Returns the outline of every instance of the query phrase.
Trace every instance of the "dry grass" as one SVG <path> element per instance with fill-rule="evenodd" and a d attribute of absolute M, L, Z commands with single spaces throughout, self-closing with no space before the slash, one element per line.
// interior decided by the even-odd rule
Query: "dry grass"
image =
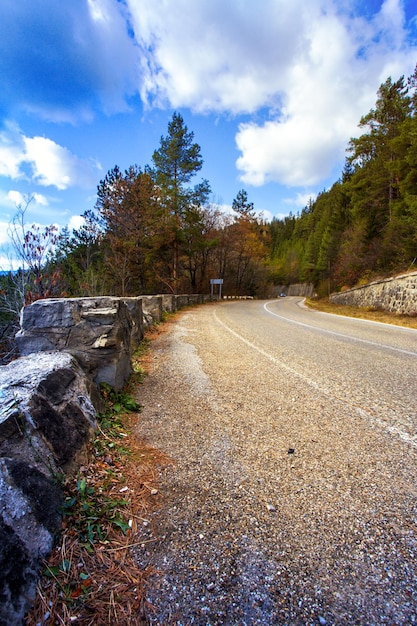
<path fill-rule="evenodd" d="M 158 506 L 157 468 L 170 462 L 162 453 L 137 440 L 134 431 L 139 414 L 126 412 L 118 415 L 110 427 L 100 426 L 95 440 L 91 443 L 88 453 L 88 462 L 80 468 L 78 474 L 65 484 L 65 508 L 60 539 L 48 561 L 44 563 L 44 573 L 38 583 L 36 601 L 25 621 L 27 626 L 44 625 L 114 626 L 144 626 L 145 592 L 147 582 L 154 573 L 151 569 L 139 570 L 134 559 L 132 548 L 138 543 L 138 526 L 148 522 L 149 513 Z M 146 340 L 145 348 L 135 361 L 143 376 L 147 368 Z M 138 377 L 133 376 L 132 385 L 138 385 Z M 159 331 L 152 330 L 150 336 Z M 148 606 L 147 612 L 153 608 Z"/>
<path fill-rule="evenodd" d="M 310 308 L 323 312 L 370 320 L 417 329 L 417 317 L 397 314 L 379 310 L 375 310 L 370 308 L 362 308 L 332 303 L 326 298 L 316 300 L 306 299 L 306 305 Z"/>

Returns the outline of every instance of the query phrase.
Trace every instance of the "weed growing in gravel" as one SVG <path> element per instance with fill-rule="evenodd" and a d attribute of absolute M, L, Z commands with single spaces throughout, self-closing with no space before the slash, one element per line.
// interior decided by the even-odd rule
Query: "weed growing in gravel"
<path fill-rule="evenodd" d="M 78 536 L 80 543 L 87 551 L 92 552 L 94 545 L 97 541 L 104 542 L 109 534 L 109 527 L 114 526 L 120 528 L 125 535 L 129 529 L 129 525 L 123 518 L 124 510 L 128 504 L 127 500 L 108 496 L 103 490 L 103 485 L 97 487 L 88 482 L 85 476 L 76 480 L 75 495 L 67 495 L 63 508 L 64 523 L 70 524 Z"/>

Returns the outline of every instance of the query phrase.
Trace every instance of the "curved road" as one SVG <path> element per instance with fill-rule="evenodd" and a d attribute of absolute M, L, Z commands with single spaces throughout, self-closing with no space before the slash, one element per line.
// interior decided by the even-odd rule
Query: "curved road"
<path fill-rule="evenodd" d="M 147 615 L 148 622 L 167 625 L 262 624 L 417 624 L 417 401 L 417 331 L 312 311 L 303 307 L 301 298 L 289 297 L 271 301 L 230 301 L 189 310 L 152 344 L 153 367 L 137 397 L 144 407 L 137 434 L 174 461 L 160 469 L 162 504 L 143 528 L 143 543 L 136 556 L 141 567 L 151 566 L 162 574 L 149 589 L 148 602 L 156 608 Z"/>
<path fill-rule="evenodd" d="M 417 330 L 323 313 L 304 308 L 302 298 L 291 297 L 261 304 L 257 302 L 238 308 L 234 307 L 232 317 L 227 309 L 215 314 L 216 320 L 231 332 L 235 332 L 238 340 L 248 342 L 254 350 L 262 354 L 278 367 L 288 371 L 290 375 L 324 394 L 330 400 L 341 400 L 370 421 L 375 421 L 417 447 Z"/>

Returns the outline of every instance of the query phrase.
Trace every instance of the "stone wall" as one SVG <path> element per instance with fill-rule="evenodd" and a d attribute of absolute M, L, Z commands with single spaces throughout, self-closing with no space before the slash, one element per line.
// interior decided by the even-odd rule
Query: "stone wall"
<path fill-rule="evenodd" d="M 287 294 L 289 296 L 313 297 L 314 293 L 314 287 L 313 283 L 301 283 L 299 284 L 292 284 L 288 287 Z"/>
<path fill-rule="evenodd" d="M 118 390 L 126 384 L 132 370 L 131 361 L 132 353 L 143 338 L 144 328 L 161 320 L 164 311 L 171 312 L 188 305 L 202 302 L 201 296 L 141 296 L 134 298 L 102 297 L 40 300 L 22 309 L 21 329 L 15 338 L 21 357 L 6 366 L 0 366 L 0 626 L 20 626 L 34 598 L 40 563 L 50 552 L 61 523 L 59 509 L 64 495 L 56 481 L 57 473 L 75 471 L 81 461 L 86 444 L 94 431 L 96 414 L 100 406 L 99 382 L 107 382 Z"/>
<path fill-rule="evenodd" d="M 417 315 L 417 271 L 394 277 L 373 282 L 367 285 L 348 290 L 338 293 L 331 294 L 330 301 L 338 304 L 373 308 L 404 315 Z"/>
<path fill-rule="evenodd" d="M 83 369 L 96 383 L 106 382 L 118 390 L 125 385 L 132 371 L 131 367 L 132 337 L 137 328 L 132 315 L 134 304 L 130 300 L 129 307 L 124 299 L 113 297 L 50 299 L 39 300 L 22 310 L 20 323 L 21 329 L 16 336 L 16 343 L 20 355 L 24 356 L 38 352 L 51 351 L 63 351 L 74 355 Z"/>

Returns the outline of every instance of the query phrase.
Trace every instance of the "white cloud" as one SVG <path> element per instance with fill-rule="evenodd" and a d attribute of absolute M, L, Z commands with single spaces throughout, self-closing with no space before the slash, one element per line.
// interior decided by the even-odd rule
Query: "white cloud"
<path fill-rule="evenodd" d="M 19 191 L 14 190 L 10 190 L 7 194 L 7 198 L 15 205 L 17 206 L 21 205 L 26 204 L 26 200 L 24 194 L 23 194 Z"/>
<path fill-rule="evenodd" d="M 68 227 L 71 232 L 74 229 L 78 229 L 85 223 L 85 219 L 82 216 L 78 215 L 74 215 L 73 217 L 72 215 L 68 223 Z"/>
<path fill-rule="evenodd" d="M 67 149 L 44 137 L 35 137 L 31 138 L 25 137 L 25 145 L 26 149 L 25 160 L 31 164 L 33 172 L 33 180 L 39 184 L 45 186 L 54 186 L 58 189 L 62 190 L 67 188 L 74 183 L 71 174 L 74 164 L 75 158 Z"/>
<path fill-rule="evenodd" d="M 224 216 L 226 220 L 232 218 L 236 218 L 236 213 L 230 204 L 218 203 L 214 202 L 212 206 L 213 208 L 218 210 Z M 272 221 L 274 216 L 271 211 L 260 209 L 259 210 L 255 208 L 255 212 L 258 218 L 260 218 L 266 221 Z"/>
<path fill-rule="evenodd" d="M 148 4 L 127 0 L 141 53 L 142 84 L 141 95 L 148 106 L 188 107 L 197 112 L 217 112 L 229 114 L 255 114 L 262 109 L 269 110 L 268 121 L 261 124 L 254 119 L 239 126 L 236 143 L 241 155 L 237 161 L 243 183 L 258 185 L 273 181 L 292 186 L 316 185 L 334 173 L 335 164 L 342 165 L 349 138 L 358 134 L 358 121 L 374 105 L 378 86 L 390 76 L 395 79 L 414 70 L 417 48 L 407 41 L 402 0 L 385 0 L 376 14 L 366 19 L 355 11 L 356 2 L 340 0 L 271 0 L 239 2 L 235 0 L 203 0 L 191 3 L 187 0 L 176 0 L 176 11 L 168 10 L 166 0 L 154 0 Z"/>
<path fill-rule="evenodd" d="M 8 222 L 2 221 L 0 221 L 0 245 L 3 245 L 10 242 L 9 238 L 8 237 L 8 230 L 9 226 Z"/>
<path fill-rule="evenodd" d="M 230 215 L 234 215 L 234 212 L 232 208 L 232 205 L 223 203 L 221 202 L 213 202 L 212 207 L 214 209 L 218 211 L 223 214 Z"/>
<path fill-rule="evenodd" d="M 143 81 L 141 95 L 145 102 L 161 104 L 168 101 L 174 107 L 186 106 L 200 112 L 213 111 L 238 113 L 254 111 L 266 104 L 276 104 L 276 94 L 285 83 L 285 69 L 297 49 L 298 9 L 297 3 L 284 0 L 263 0 L 262 5 L 257 2 L 225 2 L 221 0 L 206 0 L 191 3 L 187 0 L 177 0 L 175 11 L 167 9 L 165 0 L 155 0 L 151 3 L 138 3 L 133 0 L 128 0 L 138 42 L 141 47 Z"/>
<path fill-rule="evenodd" d="M 396 4 L 396 19 L 391 21 L 392 27 L 385 38 L 386 30 L 373 28 L 358 19 L 353 24 L 335 14 L 324 15 L 319 21 L 312 23 L 307 37 L 309 41 L 304 59 L 290 68 L 288 84 L 283 97 L 283 106 L 280 118 L 260 125 L 252 123 L 240 125 L 236 140 L 241 155 L 236 162 L 243 182 L 255 185 L 261 185 L 269 181 L 275 181 L 291 186 L 307 186 L 317 184 L 331 175 L 335 164 L 342 165 L 349 138 L 359 134 L 358 121 L 375 103 L 377 86 L 390 75 L 397 79 L 406 65 L 412 70 L 411 56 L 402 56 L 399 48 L 404 37 L 400 10 L 397 0 L 388 0 L 390 14 Z M 366 56 L 357 55 L 366 36 L 367 38 Z M 374 28 L 382 23 L 379 17 L 373 24 Z M 394 41 L 397 45 L 397 50 L 391 46 Z"/>
<path fill-rule="evenodd" d="M 24 143 L 17 127 L 11 123 L 7 123 L 4 130 L 0 134 L 0 175 L 15 179 L 22 178 L 22 173 L 20 170 L 20 166 L 24 157 Z"/>
<path fill-rule="evenodd" d="M 21 264 L 14 258 L 13 258 L 12 254 L 8 255 L 7 251 L 0 250 L 0 270 L 8 272 L 10 271 L 17 270 Z"/>
<path fill-rule="evenodd" d="M 0 175 L 8 177 L 14 180 L 25 179 L 41 186 L 53 186 L 60 190 L 64 190 L 71 186 L 87 186 L 93 185 L 100 167 L 97 163 L 80 159 L 66 148 L 58 144 L 49 138 L 37 136 L 28 138 L 15 127 L 10 126 L 0 134 Z M 38 204 L 47 204 L 45 197 L 40 194 L 36 194 L 38 198 Z"/>
<path fill-rule="evenodd" d="M 294 197 L 285 199 L 283 201 L 286 205 L 293 206 L 298 209 L 302 209 L 309 205 L 310 201 L 314 202 L 317 197 L 317 194 L 312 192 L 307 192 L 305 193 L 297 193 Z"/>
<path fill-rule="evenodd" d="M 7 194 L 7 199 L 11 201 L 15 206 L 20 206 L 25 207 L 28 202 L 33 203 L 37 206 L 48 206 L 49 204 L 48 200 L 44 195 L 37 193 L 32 194 L 28 196 L 16 190 L 10 190 Z"/>
<path fill-rule="evenodd" d="M 47 198 L 43 195 L 38 193 L 34 193 L 33 196 L 35 203 L 39 206 L 48 206 L 49 204 L 49 202 Z"/>
<path fill-rule="evenodd" d="M 259 218 L 266 222 L 270 222 L 273 220 L 274 216 L 274 215 L 271 211 L 265 210 L 260 210 L 262 211 L 258 211 L 257 214 L 258 218 Z"/>

